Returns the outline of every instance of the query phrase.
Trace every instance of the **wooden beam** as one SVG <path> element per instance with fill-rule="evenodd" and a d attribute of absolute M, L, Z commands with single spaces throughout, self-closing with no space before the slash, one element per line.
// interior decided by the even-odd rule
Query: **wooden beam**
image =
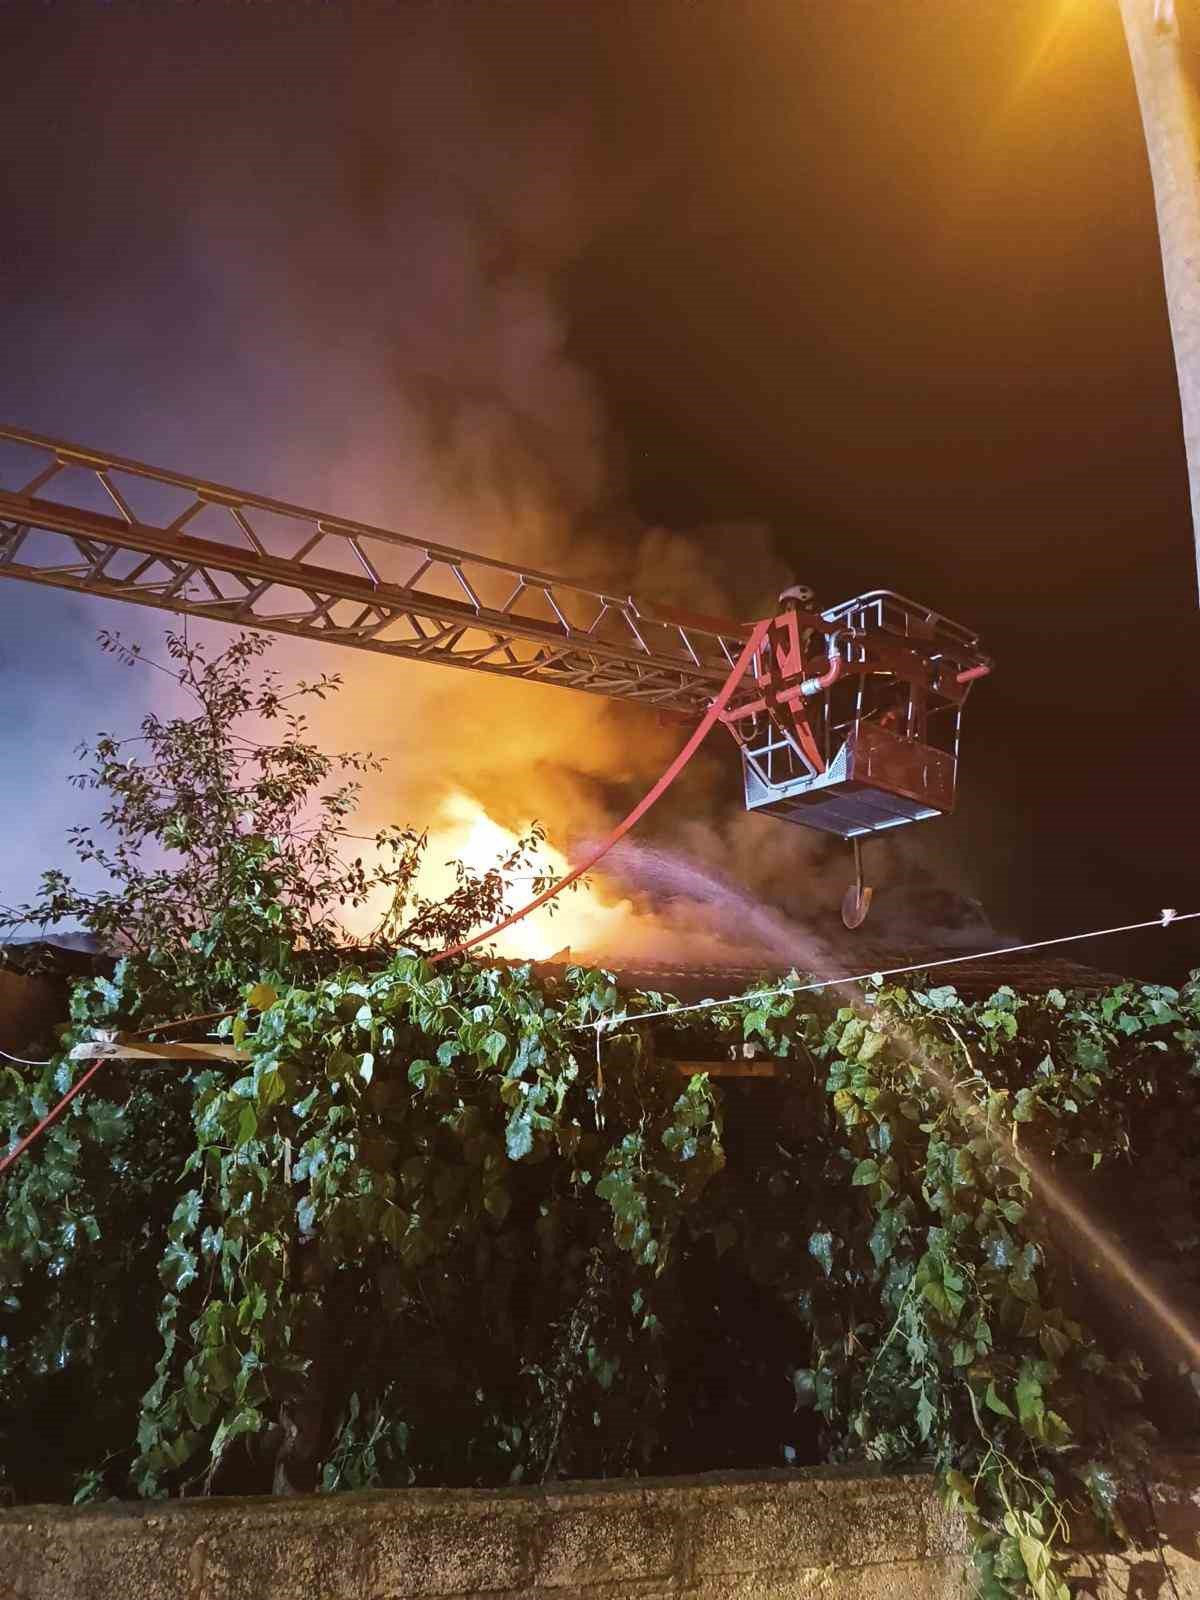
<path fill-rule="evenodd" d="M 109 1040 L 79 1044 L 70 1051 L 70 1060 L 95 1060 L 99 1059 L 183 1061 L 194 1060 L 246 1062 L 252 1058 L 249 1051 L 224 1043 L 186 1043 L 166 1041 L 161 1043 L 127 1042 Z"/>
<path fill-rule="evenodd" d="M 247 1062 L 252 1059 L 250 1051 L 225 1043 L 186 1043 L 167 1041 L 155 1043 L 102 1040 L 77 1045 L 69 1052 L 72 1060 L 110 1060 Z M 661 1064 L 685 1075 L 705 1074 L 715 1078 L 767 1079 L 787 1076 L 787 1062 L 773 1058 L 702 1061 L 671 1060 L 660 1057 Z"/>
<path fill-rule="evenodd" d="M 690 1076 L 705 1073 L 712 1077 L 731 1078 L 777 1078 L 786 1076 L 786 1062 L 772 1058 L 752 1060 L 696 1061 L 676 1061 L 660 1058 L 662 1064 L 670 1066 L 682 1073 Z"/>

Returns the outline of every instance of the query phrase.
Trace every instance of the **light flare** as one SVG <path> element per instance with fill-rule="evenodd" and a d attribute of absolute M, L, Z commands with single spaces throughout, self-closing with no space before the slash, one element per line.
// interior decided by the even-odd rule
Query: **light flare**
<path fill-rule="evenodd" d="M 1058 0 L 1058 4 L 1052 7 L 1034 42 L 1027 58 L 1016 78 L 1001 114 L 1003 116 L 1023 98 L 1050 63 L 1055 53 L 1062 44 L 1067 28 L 1081 13 L 1082 0 Z"/>
<path fill-rule="evenodd" d="M 1067 1243 L 1073 1246 L 1078 1263 L 1089 1275 L 1106 1275 L 1111 1283 L 1123 1286 L 1145 1310 L 1159 1335 L 1167 1338 L 1169 1350 L 1184 1352 L 1193 1369 L 1200 1370 L 1200 1334 L 1193 1319 L 1161 1292 L 1112 1233 L 1102 1228 L 1023 1143 L 1012 1147 L 1029 1176 L 1034 1194 L 1068 1226 Z M 905 1031 L 892 1026 L 886 1031 L 911 1062 L 923 1071 L 996 1148 L 1009 1146 L 1010 1130 L 994 1126 L 983 1103 L 945 1071 Z M 975 1081 L 987 1082 L 963 1045 Z M 858 989 L 859 998 L 866 999 L 864 990 Z"/>

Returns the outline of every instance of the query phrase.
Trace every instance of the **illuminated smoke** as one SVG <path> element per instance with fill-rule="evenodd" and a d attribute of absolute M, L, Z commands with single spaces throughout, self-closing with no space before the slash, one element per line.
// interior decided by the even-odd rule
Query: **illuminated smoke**
<path fill-rule="evenodd" d="M 23 324 L 31 344 L 6 363 L 4 412 L 41 429 L 292 500 L 706 612 L 747 619 L 767 612 L 792 573 L 761 526 L 643 530 L 623 493 L 621 448 L 590 376 L 572 354 L 563 279 L 594 236 L 642 201 L 655 166 L 569 89 L 593 70 L 586 7 L 547 33 L 548 58 L 535 66 L 511 48 L 501 8 L 406 7 L 386 57 L 364 56 L 336 7 L 306 15 L 305 46 L 247 12 L 228 19 L 236 36 L 205 40 L 186 15 L 105 14 L 106 61 L 124 85 L 116 101 L 92 64 L 93 46 L 48 12 L 57 66 L 79 85 L 56 105 L 62 214 L 88 218 L 45 282 L 30 283 Z M 392 822 L 434 823 L 465 802 L 511 833 L 538 818 L 562 856 L 606 830 L 659 773 L 685 732 L 629 705 L 284 640 L 274 660 L 288 674 L 341 670 L 348 687 L 313 720 L 323 744 L 378 750 L 389 764 L 366 796 L 361 832 Z M 100 726 L 131 727 L 150 703 L 168 708 L 160 679 L 79 661 L 78 674 L 95 698 L 44 692 L 63 644 L 107 624 L 153 646 L 161 618 L 116 604 L 13 590 L 0 599 L 36 621 L 3 682 L 29 738 L 4 780 L 6 805 L 29 829 L 0 872 L 0 894 L 11 901 L 31 892 L 33 867 L 62 860 L 62 825 L 79 811 L 70 792 L 63 815 L 48 815 L 45 792 L 60 793 L 72 746 Z M 639 832 L 639 840 L 738 885 L 798 925 L 837 906 L 848 872 L 845 848 L 784 824 L 740 817 L 734 745 L 720 731 Z M 680 891 L 666 895 L 640 882 L 631 858 L 595 878 L 592 954 L 673 958 L 764 950 L 741 911 Z M 871 851 L 876 883 L 899 882 L 921 854 L 894 840 Z M 43 116 L 43 87 L 14 84 L 5 112 L 17 135 Z M 235 100 L 227 91 L 231 59 L 271 61 L 258 92 Z M 108 205 L 95 205 L 88 153 L 101 129 Z M 219 641 L 220 627 L 193 624 L 193 635 Z M 314 38 L 324 50 L 320 75 L 311 70 Z M 136 172 L 136 191 L 112 180 Z"/>

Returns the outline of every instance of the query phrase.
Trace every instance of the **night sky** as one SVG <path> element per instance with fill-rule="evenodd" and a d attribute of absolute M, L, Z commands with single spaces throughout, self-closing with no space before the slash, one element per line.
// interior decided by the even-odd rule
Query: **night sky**
<path fill-rule="evenodd" d="M 431 429 L 459 393 L 512 395 L 512 383 L 446 349 L 398 307 L 438 307 L 441 253 L 453 271 L 462 215 L 499 280 L 515 260 L 553 303 L 569 360 L 602 424 L 603 487 L 563 465 L 583 522 L 686 529 L 712 566 L 737 572 L 738 523 L 767 527 L 779 562 L 831 603 L 867 587 L 897 588 L 979 628 L 998 670 L 971 698 L 958 814 L 941 827 L 946 850 L 970 866 L 996 923 L 1034 938 L 1200 906 L 1196 837 L 1198 609 L 1185 467 L 1148 172 L 1116 6 L 1094 0 L 644 0 L 638 4 L 485 0 L 338 9 L 280 4 L 25 6 L 0 10 L 5 90 L 2 414 L 13 423 L 298 500 L 405 525 L 394 470 L 377 492 L 344 471 L 386 448 L 389 406 L 418 392 Z M 59 756 L 109 709 L 89 645 L 98 624 L 157 630 L 125 609 L 14 584 L 0 586 L 0 688 L 9 843 L 56 812 Z M 1101 965 L 1169 978 L 1200 962 L 1200 940 L 1182 930 L 1079 953 Z M 570 450 L 560 437 L 541 452 L 556 472 Z"/>

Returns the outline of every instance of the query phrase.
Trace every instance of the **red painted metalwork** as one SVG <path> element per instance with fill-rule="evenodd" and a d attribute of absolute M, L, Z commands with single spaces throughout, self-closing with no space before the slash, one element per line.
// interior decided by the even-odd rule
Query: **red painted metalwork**
<path fill-rule="evenodd" d="M 691 720 L 707 717 L 745 645 L 750 625 L 634 600 L 525 567 L 16 429 L 0 427 L 0 485 L 0 523 L 0 575 L 415 660 L 567 687 L 641 704 Z M 753 675 L 738 681 L 719 715 L 741 749 L 748 807 L 850 837 L 947 811 L 954 803 L 960 711 L 972 683 L 991 669 L 970 631 L 890 591 L 877 591 L 820 612 L 812 609 L 810 591 L 796 588 L 753 653 Z M 905 708 L 879 703 L 879 685 L 904 692 Z M 934 714 L 945 717 L 936 736 L 926 728 Z"/>

